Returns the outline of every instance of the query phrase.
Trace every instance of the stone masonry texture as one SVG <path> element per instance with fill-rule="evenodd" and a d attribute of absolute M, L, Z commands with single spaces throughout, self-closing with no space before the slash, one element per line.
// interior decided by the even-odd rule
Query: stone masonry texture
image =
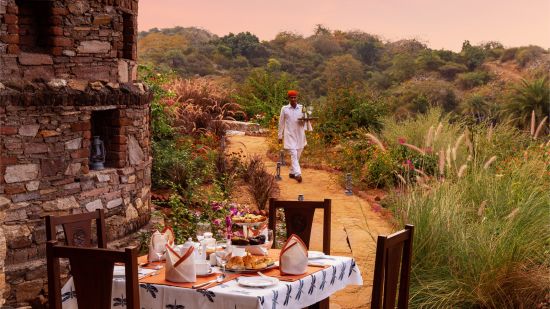
<path fill-rule="evenodd" d="M 151 94 L 147 88 L 137 81 L 137 0 L 56 0 L 46 1 L 0 0 L 0 306 L 23 307 L 28 305 L 41 294 L 47 295 L 47 284 L 45 258 L 45 216 L 83 213 L 102 208 L 106 213 L 107 238 L 114 241 L 132 233 L 148 222 L 150 215 L 151 154 L 150 133 L 150 108 Z M 94 136 L 99 136 L 107 149 L 105 169 L 92 171 L 89 166 Z M 62 230 L 58 227 L 58 238 L 63 239 Z"/>

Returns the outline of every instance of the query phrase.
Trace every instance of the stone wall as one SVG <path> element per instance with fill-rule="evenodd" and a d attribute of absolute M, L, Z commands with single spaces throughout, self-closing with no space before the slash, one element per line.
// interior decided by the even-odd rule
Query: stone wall
<path fill-rule="evenodd" d="M 42 84 L 24 84 L 24 90 L 17 90 L 13 84 L 0 85 L 0 139 L 0 218 L 4 224 L 0 226 L 0 267 L 4 267 L 6 288 L 3 294 L 8 304 L 24 305 L 46 289 L 45 236 L 44 216 L 89 212 L 99 208 L 105 209 L 107 216 L 106 224 L 108 239 L 113 240 L 132 233 L 148 221 L 150 214 L 150 183 L 151 163 L 149 94 L 141 84 L 107 86 L 100 82 L 92 82 L 82 91 L 68 87 L 60 87 L 53 90 Z M 111 142 L 107 147 L 107 151 L 115 154 L 116 160 L 108 162 L 105 169 L 98 171 L 89 171 L 90 146 L 94 129 L 94 122 L 96 117 L 103 117 L 100 125 L 109 127 Z M 4 272 L 0 270 L 0 289 L 3 284 Z"/>
<path fill-rule="evenodd" d="M 104 0 L 100 1 L 78 0 L 31 1 L 23 0 L 0 0 L 0 81 L 11 79 L 33 80 L 38 79 L 49 80 L 54 78 L 92 80 L 99 80 L 107 82 L 122 82 L 135 81 L 137 73 L 136 59 L 137 25 L 137 0 Z"/>

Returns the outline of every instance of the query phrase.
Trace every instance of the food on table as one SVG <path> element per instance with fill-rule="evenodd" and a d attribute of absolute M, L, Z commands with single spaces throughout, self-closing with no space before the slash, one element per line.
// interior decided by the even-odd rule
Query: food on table
<path fill-rule="evenodd" d="M 266 236 L 264 235 L 259 235 L 257 236 L 248 238 L 250 245 L 259 245 L 264 244 L 266 240 Z"/>
<path fill-rule="evenodd" d="M 257 256 L 248 254 L 244 257 L 236 256 L 232 257 L 227 263 L 226 268 L 230 270 L 243 270 L 247 269 L 252 270 L 256 270 L 263 269 L 273 264 L 273 260 L 271 258 L 263 256 Z"/>
<path fill-rule="evenodd" d="M 236 236 L 231 238 L 231 244 L 239 246 L 245 246 L 250 244 L 250 241 L 248 239 Z"/>
<path fill-rule="evenodd" d="M 248 254 L 248 255 L 243 258 L 243 261 L 246 269 L 263 269 L 269 266 L 269 265 L 273 263 L 272 259 L 271 258 L 263 256 L 257 256 Z"/>
<path fill-rule="evenodd" d="M 238 236 L 233 236 L 231 239 L 231 243 L 234 245 L 239 246 L 256 245 L 260 245 L 265 243 L 266 241 L 266 236 L 264 235 L 260 235 L 252 237 L 246 238 L 245 238 Z"/>
<path fill-rule="evenodd" d="M 232 222 L 237 223 L 254 223 L 263 222 L 267 220 L 267 217 L 263 215 L 247 214 L 246 215 L 236 216 L 232 217 Z"/>
<path fill-rule="evenodd" d="M 245 267 L 243 260 L 243 258 L 239 256 L 234 256 L 233 258 L 232 256 L 226 265 L 226 268 L 232 270 L 243 270 Z"/>

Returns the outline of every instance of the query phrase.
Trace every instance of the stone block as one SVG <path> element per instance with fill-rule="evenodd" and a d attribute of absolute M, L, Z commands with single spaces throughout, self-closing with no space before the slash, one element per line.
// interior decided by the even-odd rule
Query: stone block
<path fill-rule="evenodd" d="M 24 146 L 24 150 L 25 154 L 30 154 L 47 153 L 48 151 L 48 144 L 44 143 L 25 143 Z"/>
<path fill-rule="evenodd" d="M 8 195 L 18 194 L 21 193 L 26 192 L 26 189 L 24 184 L 20 183 L 15 183 L 17 184 L 7 184 L 4 188 L 4 193 Z"/>
<path fill-rule="evenodd" d="M 94 189 L 87 191 L 81 193 L 80 197 L 82 198 L 99 196 L 100 195 L 108 192 L 110 188 L 106 187 L 104 188 L 100 188 Z"/>
<path fill-rule="evenodd" d="M 75 159 L 82 158 L 87 158 L 89 155 L 89 150 L 84 148 L 82 149 L 71 152 L 71 158 Z"/>
<path fill-rule="evenodd" d="M 92 54 L 101 53 L 107 53 L 111 50 L 111 46 L 110 42 L 95 40 L 91 40 L 89 41 L 81 41 L 79 46 L 77 48 L 77 52 L 82 54 L 83 53 L 88 53 Z"/>
<path fill-rule="evenodd" d="M 135 207 L 134 207 L 130 205 L 126 210 L 126 218 L 128 221 L 131 220 L 138 218 L 139 214 Z"/>
<path fill-rule="evenodd" d="M 71 176 L 75 176 L 79 175 L 81 170 L 82 164 L 80 163 L 70 163 L 64 173 L 64 175 Z"/>
<path fill-rule="evenodd" d="M 76 52 L 71 50 L 63 50 L 62 53 L 62 55 L 70 57 L 72 57 L 76 56 Z"/>
<path fill-rule="evenodd" d="M 87 121 L 82 121 L 84 122 L 72 123 L 71 126 L 71 130 L 74 132 L 87 131 L 91 129 L 91 122 Z"/>
<path fill-rule="evenodd" d="M 40 181 L 36 180 L 35 181 L 31 181 L 26 184 L 25 186 L 28 191 L 34 191 L 38 190 L 40 183 Z"/>
<path fill-rule="evenodd" d="M 138 142 L 135 138 L 134 136 L 129 136 L 128 141 L 128 148 L 129 160 L 131 165 L 135 165 L 139 164 L 143 162 L 145 156 L 141 147 Z"/>
<path fill-rule="evenodd" d="M 45 138 L 57 136 L 61 135 L 61 132 L 59 132 L 55 130 L 41 130 L 39 134 L 43 137 Z"/>
<path fill-rule="evenodd" d="M 60 36 L 58 36 L 52 38 L 52 45 L 56 47 L 70 47 L 74 44 L 73 43 L 72 39 Z"/>
<path fill-rule="evenodd" d="M 106 25 L 110 24 L 112 20 L 112 16 L 107 14 L 98 14 L 93 17 L 93 24 L 96 25 Z"/>
<path fill-rule="evenodd" d="M 110 181 L 111 178 L 110 175 L 106 174 L 97 174 L 96 176 L 96 180 L 99 182 L 106 182 Z"/>
<path fill-rule="evenodd" d="M 0 125 L 0 135 L 13 135 L 18 133 L 18 128 L 16 127 L 6 126 L 2 125 L 1 127 Z"/>
<path fill-rule="evenodd" d="M 35 192 L 31 192 L 20 194 L 15 195 L 11 198 L 14 203 L 22 202 L 27 201 L 34 200 L 40 198 L 41 194 L 37 191 L 33 191 Z"/>
<path fill-rule="evenodd" d="M 96 199 L 98 200 L 95 200 L 86 204 L 85 207 L 89 212 L 92 212 L 98 209 L 103 209 L 103 205 L 101 199 Z"/>
<path fill-rule="evenodd" d="M 48 201 L 42 204 L 42 207 L 44 211 L 52 211 L 67 210 L 79 208 L 80 206 L 73 195 L 69 197 L 59 198 L 55 200 L 51 201 Z"/>
<path fill-rule="evenodd" d="M 10 199 L 5 198 L 7 197 L 1 196 L 0 197 L 0 210 L 3 210 L 8 208 L 11 203 Z"/>
<path fill-rule="evenodd" d="M 21 53 L 18 58 L 20 64 L 25 65 L 53 65 L 53 59 L 50 55 L 46 54 L 30 53 Z"/>
<path fill-rule="evenodd" d="M 77 138 L 70 140 L 66 142 L 65 143 L 65 148 L 68 150 L 73 150 L 80 149 L 82 144 L 82 138 Z"/>
<path fill-rule="evenodd" d="M 44 280 L 35 280 L 33 281 L 29 281 L 21 283 L 14 287 L 16 294 L 16 299 L 18 303 L 30 302 L 36 298 L 40 293 L 40 292 L 44 287 Z"/>
<path fill-rule="evenodd" d="M 67 6 L 69 12 L 75 15 L 81 15 L 88 11 L 90 8 L 88 1 L 75 1 L 73 2 L 69 2 Z"/>
<path fill-rule="evenodd" d="M 38 176 L 38 164 L 22 164 L 20 165 L 15 165 L 7 166 L 5 171 L 4 179 L 6 183 L 13 183 L 32 180 L 36 179 Z"/>
<path fill-rule="evenodd" d="M 29 80 L 41 79 L 45 79 L 47 80 L 52 79 L 55 77 L 54 70 L 52 66 L 29 66 L 23 68 L 23 75 L 24 79 Z"/>
<path fill-rule="evenodd" d="M 49 159 L 45 159 L 41 160 L 41 175 L 44 176 L 54 176 L 64 171 L 65 169 L 65 163 L 64 158 L 59 157 L 61 158 Z"/>
<path fill-rule="evenodd" d="M 23 248 L 28 246 L 32 244 L 31 237 L 31 231 L 25 223 L 20 225 L 4 225 L 4 231 L 7 244 L 9 248 L 17 249 L 18 248 Z"/>
<path fill-rule="evenodd" d="M 6 217 L 4 220 L 5 223 L 9 223 L 19 221 L 23 222 L 28 219 L 26 210 L 24 209 L 14 209 L 16 210 L 11 210 L 6 212 Z"/>
<path fill-rule="evenodd" d="M 109 209 L 120 206 L 123 202 L 122 198 L 118 198 L 113 200 L 112 200 L 108 202 L 107 203 L 106 207 Z"/>
<path fill-rule="evenodd" d="M 22 136 L 33 137 L 35 137 L 39 129 L 40 125 L 24 125 L 20 127 L 19 126 L 18 134 Z"/>
<path fill-rule="evenodd" d="M 118 81 L 121 83 L 125 83 L 129 82 L 129 71 L 128 64 L 127 62 L 123 60 L 119 60 L 118 63 Z"/>

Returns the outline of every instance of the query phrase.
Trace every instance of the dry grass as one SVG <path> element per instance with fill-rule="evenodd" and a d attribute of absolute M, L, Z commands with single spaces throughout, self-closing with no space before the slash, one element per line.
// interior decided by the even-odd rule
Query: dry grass
<path fill-rule="evenodd" d="M 240 106 L 232 101 L 232 91 L 222 87 L 211 81 L 199 77 L 198 79 L 188 80 L 179 79 L 174 81 L 167 86 L 167 90 L 174 95 L 175 99 L 169 99 L 171 104 L 176 104 L 176 124 L 181 134 L 195 134 L 209 130 L 218 136 L 222 136 L 227 128 L 221 120 L 233 120 L 237 114 L 242 114 Z"/>

